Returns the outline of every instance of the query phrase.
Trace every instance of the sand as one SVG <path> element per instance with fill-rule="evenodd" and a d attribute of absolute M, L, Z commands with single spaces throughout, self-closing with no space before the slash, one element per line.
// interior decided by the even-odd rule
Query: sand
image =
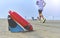
<path fill-rule="evenodd" d="M 34 31 L 30 32 L 25 32 L 13 33 L 8 30 L 8 23 L 7 19 L 0 19 L 0 38 L 60 38 L 60 20 L 47 20 L 46 23 L 42 23 L 37 20 L 31 21 L 33 20 L 27 20 L 32 24 Z"/>

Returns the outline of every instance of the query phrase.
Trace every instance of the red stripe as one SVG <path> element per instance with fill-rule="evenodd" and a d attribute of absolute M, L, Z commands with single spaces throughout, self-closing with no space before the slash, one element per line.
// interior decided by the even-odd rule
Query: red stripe
<path fill-rule="evenodd" d="M 10 11 L 9 13 L 12 18 L 13 19 L 23 26 L 24 27 L 28 25 L 29 23 L 23 18 L 18 14 L 16 12 L 12 12 Z"/>

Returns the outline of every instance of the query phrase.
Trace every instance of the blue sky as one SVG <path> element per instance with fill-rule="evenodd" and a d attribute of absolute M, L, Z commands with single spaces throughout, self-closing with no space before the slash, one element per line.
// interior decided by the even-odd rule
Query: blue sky
<path fill-rule="evenodd" d="M 17 12 L 19 13 L 17 14 L 19 14 L 23 17 L 25 17 L 26 15 L 27 19 L 32 17 L 32 16 L 36 18 L 38 15 L 38 9 L 36 4 L 36 0 L 0 0 L 0 18 L 7 18 L 8 14 L 9 9 L 10 10 L 13 10 Z M 53 20 L 60 20 L 60 0 L 45 0 L 46 4 L 45 8 L 44 6 L 43 14 L 47 19 L 51 20 L 55 19 Z"/>

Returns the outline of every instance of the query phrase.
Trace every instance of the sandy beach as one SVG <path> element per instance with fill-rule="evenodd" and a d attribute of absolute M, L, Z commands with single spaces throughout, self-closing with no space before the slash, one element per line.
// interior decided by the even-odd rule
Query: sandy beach
<path fill-rule="evenodd" d="M 60 20 L 47 20 L 46 23 L 42 23 L 37 20 L 31 21 L 33 20 L 27 20 L 32 24 L 34 31 L 30 32 L 25 32 L 13 33 L 8 30 L 8 23 L 7 19 L 0 19 L 0 38 L 60 38 Z"/>

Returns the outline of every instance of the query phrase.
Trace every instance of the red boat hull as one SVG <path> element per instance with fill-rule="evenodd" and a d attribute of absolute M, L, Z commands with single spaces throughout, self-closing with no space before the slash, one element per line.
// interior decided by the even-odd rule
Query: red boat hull
<path fill-rule="evenodd" d="M 24 27 L 25 29 L 30 31 L 34 29 L 33 28 L 31 24 L 21 16 L 14 11 L 9 11 L 9 13 L 12 19 Z"/>

